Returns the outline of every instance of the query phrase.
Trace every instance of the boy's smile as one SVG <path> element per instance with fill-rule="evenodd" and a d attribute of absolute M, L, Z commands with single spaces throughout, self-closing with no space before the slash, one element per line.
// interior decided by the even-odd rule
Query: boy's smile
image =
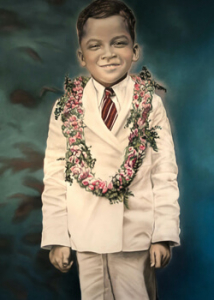
<path fill-rule="evenodd" d="M 78 56 L 82 66 L 86 67 L 94 79 L 106 87 L 112 86 L 124 78 L 129 70 L 133 62 L 138 60 L 139 56 L 139 49 L 137 43 L 134 46 L 124 17 L 119 15 L 115 15 L 110 17 L 101 19 L 89 18 L 84 26 L 84 34 L 81 43 L 81 48 L 78 52 Z"/>

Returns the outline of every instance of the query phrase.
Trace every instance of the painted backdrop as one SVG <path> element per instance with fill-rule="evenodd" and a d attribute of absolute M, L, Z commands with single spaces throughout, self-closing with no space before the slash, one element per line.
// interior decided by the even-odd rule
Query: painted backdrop
<path fill-rule="evenodd" d="M 48 252 L 40 249 L 40 236 L 42 227 L 41 204 L 42 181 L 43 175 L 42 167 L 47 135 L 49 117 L 54 101 L 62 94 L 64 77 L 67 72 L 72 77 L 83 73 L 77 62 L 76 55 L 77 42 L 75 24 L 79 11 L 90 1 L 82 0 L 0 0 L 0 142 L 0 173 L 1 177 L 0 216 L 0 300 L 46 299 L 79 300 L 80 296 L 76 266 L 67 274 L 62 274 L 51 266 L 48 260 Z M 214 146 L 213 131 L 214 57 L 214 27 L 213 16 L 214 2 L 198 0 L 166 0 L 158 1 L 126 0 L 137 16 L 137 39 L 142 48 L 142 58 L 132 71 L 139 72 L 142 65 L 146 65 L 157 81 L 167 87 L 168 91 L 163 97 L 171 123 L 177 154 L 177 160 L 179 167 L 179 176 L 181 215 L 181 246 L 173 250 L 173 260 L 167 268 L 158 271 L 158 281 L 160 300 L 191 300 L 212 299 L 214 276 L 214 243 L 213 232 L 214 198 L 213 183 L 214 163 L 213 150 Z"/>

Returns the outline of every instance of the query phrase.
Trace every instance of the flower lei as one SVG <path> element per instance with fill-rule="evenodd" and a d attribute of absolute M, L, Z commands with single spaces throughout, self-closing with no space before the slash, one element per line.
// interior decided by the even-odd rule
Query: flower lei
<path fill-rule="evenodd" d="M 158 151 L 155 139 L 159 137 L 154 129 L 159 128 L 159 126 L 149 129 L 149 122 L 148 118 L 152 107 L 152 100 L 155 87 L 154 81 L 150 79 L 145 79 L 138 76 L 132 75 L 132 79 L 135 81 L 131 112 L 128 118 L 125 127 L 130 127 L 129 143 L 125 150 L 124 160 L 119 169 L 109 182 L 107 182 L 95 177 L 95 173 L 92 172 L 96 159 L 92 158 L 90 147 L 86 146 L 84 135 L 84 115 L 82 105 L 82 100 L 83 90 L 89 79 L 88 77 L 79 77 L 71 81 L 67 76 L 65 82 L 65 95 L 58 100 L 55 112 L 56 120 L 61 113 L 61 119 L 63 123 L 62 128 L 63 133 L 67 140 L 67 151 L 65 156 L 66 162 L 66 176 L 65 180 L 73 184 L 73 177 L 81 187 L 97 196 L 106 197 L 111 203 L 123 202 L 128 209 L 128 197 L 134 194 L 129 190 L 129 186 L 135 177 L 139 168 L 142 164 L 148 142 L 154 151 Z"/>

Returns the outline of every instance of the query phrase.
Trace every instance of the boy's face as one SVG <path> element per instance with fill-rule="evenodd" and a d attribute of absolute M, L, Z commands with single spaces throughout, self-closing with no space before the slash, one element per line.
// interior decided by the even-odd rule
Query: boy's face
<path fill-rule="evenodd" d="M 137 44 L 134 45 L 127 27 L 125 19 L 119 15 L 101 19 L 89 18 L 84 27 L 84 34 L 80 45 L 81 49 L 78 50 L 78 55 L 81 65 L 89 71 L 93 78 L 106 87 L 109 87 L 122 80 L 129 70 L 133 62 L 138 60 L 139 56 L 139 48 Z"/>

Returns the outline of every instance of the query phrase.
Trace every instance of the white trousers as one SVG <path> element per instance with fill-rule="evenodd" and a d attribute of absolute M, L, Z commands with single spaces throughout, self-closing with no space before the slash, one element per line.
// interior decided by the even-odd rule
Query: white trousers
<path fill-rule="evenodd" d="M 79 275 L 82 299 L 83 300 L 156 300 L 156 290 L 155 269 L 150 267 L 149 255 L 149 251 L 137 251 L 135 252 L 123 252 L 107 254 L 98 254 L 90 252 L 77 252 L 77 257 L 79 269 Z"/>

